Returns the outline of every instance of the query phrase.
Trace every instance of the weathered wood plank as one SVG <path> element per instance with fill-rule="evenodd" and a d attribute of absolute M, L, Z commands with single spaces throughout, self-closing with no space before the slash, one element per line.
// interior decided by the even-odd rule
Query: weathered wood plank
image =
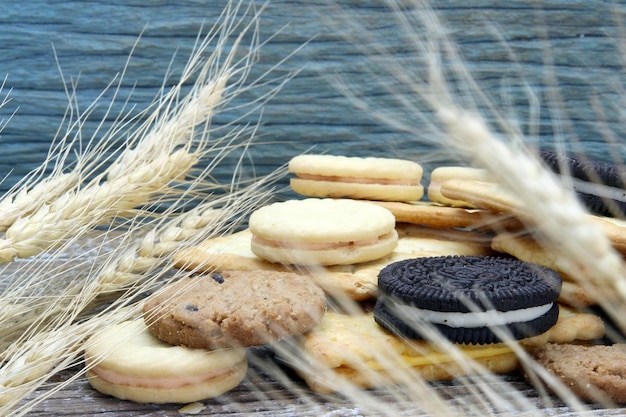
<path fill-rule="evenodd" d="M 15 165 L 9 180 L 17 178 L 43 158 L 43 146 L 26 158 L 5 157 L 4 149 L 20 142 L 28 147 L 35 143 L 48 144 L 61 119 L 66 103 L 60 75 L 54 63 L 53 44 L 66 79 L 78 79 L 78 100 L 84 109 L 122 68 L 137 36 L 145 29 L 129 67 L 121 96 L 125 97 L 133 85 L 137 85 L 133 101 L 143 109 L 158 90 L 172 55 L 178 49 L 178 57 L 186 57 L 202 24 L 212 25 L 221 9 L 221 2 L 190 1 L 174 7 L 158 2 L 148 5 L 74 1 L 53 3 L 31 2 L 29 7 L 5 4 L 0 29 L 0 46 L 5 52 L 0 71 L 8 74 L 7 85 L 13 87 L 13 106 L 19 106 L 18 112 L 5 130 L 0 148 L 0 166 Z M 542 64 L 546 44 L 552 53 L 564 103 L 573 124 L 573 132 L 582 142 L 598 140 L 601 124 L 590 107 L 590 97 L 599 97 L 608 102 L 608 125 L 621 135 L 622 129 L 618 84 L 622 62 L 616 47 L 619 43 L 618 18 L 610 18 L 612 7 L 602 2 L 560 2 L 556 5 L 544 4 L 542 14 L 527 2 L 510 2 L 503 6 L 490 1 L 472 1 L 460 7 L 456 2 L 445 1 L 436 3 L 478 80 L 494 94 L 500 91 L 504 77 L 517 77 L 507 52 L 489 31 L 491 25 L 509 45 L 530 85 L 536 86 L 539 98 L 544 85 Z M 278 1 L 271 4 L 264 14 L 261 27 L 263 39 L 282 30 L 265 48 L 256 71 L 260 74 L 307 41 L 312 41 L 291 60 L 287 61 L 280 71 L 302 70 L 264 110 L 262 127 L 258 134 L 285 143 L 283 156 L 288 157 L 315 144 L 323 151 L 364 153 L 383 151 L 390 152 L 410 140 L 418 150 L 426 142 L 400 135 L 352 106 L 324 77 L 336 72 L 361 84 L 363 94 L 376 95 L 378 88 L 366 71 L 368 61 L 326 24 L 334 18 L 323 3 L 310 3 L 305 7 L 297 2 Z M 373 36 L 397 47 L 399 60 L 407 51 L 388 11 L 378 3 L 343 2 L 347 11 L 373 27 Z M 512 96 L 521 121 L 528 116 L 523 90 L 513 85 L 507 93 Z M 257 167 L 264 174 L 274 165 L 265 164 L 265 156 L 279 148 L 258 149 Z M 545 44 L 536 29 L 541 22 L 547 28 L 549 39 Z M 544 120 L 541 132 L 546 140 L 550 140 L 551 126 Z M 87 133 L 99 120 L 99 111 L 85 127 Z M 549 114 L 544 106 L 542 115 Z"/>
<path fill-rule="evenodd" d="M 201 26 L 214 24 L 224 2 L 196 0 L 172 3 L 165 1 L 56 1 L 0 2 L 0 74 L 8 74 L 7 86 L 13 88 L 13 102 L 1 113 L 7 117 L 16 107 L 20 108 L 2 134 L 0 145 L 0 176 L 9 175 L 3 189 L 41 162 L 65 110 L 67 99 L 55 60 L 53 44 L 65 79 L 78 80 L 77 95 L 82 108 L 86 107 L 122 68 L 139 34 L 146 28 L 130 63 L 121 97 L 125 98 L 134 87 L 133 100 L 141 110 L 156 94 L 176 48 L 180 57 L 186 57 Z M 447 0 L 435 2 L 480 83 L 495 96 L 501 90 L 504 77 L 519 78 L 506 50 L 489 31 L 490 25 L 501 35 L 515 55 L 525 78 L 544 99 L 544 51 L 551 51 L 554 69 L 573 128 L 567 138 L 578 138 L 598 155 L 606 155 L 606 148 L 598 150 L 603 124 L 591 109 L 591 98 L 598 97 L 607 102 L 607 125 L 621 138 L 624 127 L 621 105 L 623 81 L 622 58 L 619 52 L 619 16 L 611 4 L 597 0 L 546 2 L 541 13 L 528 1 L 469 0 L 462 3 Z M 303 69 L 264 109 L 260 140 L 274 143 L 270 146 L 258 146 L 250 151 L 259 175 L 286 163 L 288 158 L 316 145 L 320 151 L 365 155 L 406 152 L 427 165 L 441 163 L 448 155 L 434 155 L 425 130 L 410 137 L 374 120 L 371 115 L 357 110 L 325 77 L 336 72 L 362 85 L 361 93 L 386 99 L 368 72 L 368 59 L 328 26 L 335 17 L 324 2 L 283 1 L 272 2 L 264 13 L 261 29 L 264 40 L 281 30 L 265 48 L 254 74 L 262 74 L 305 42 L 311 42 L 276 72 L 281 73 Z M 292 391 L 258 369 L 241 386 L 221 398 L 206 402 L 203 414 L 260 415 L 334 415 L 359 414 L 362 410 L 342 398 L 303 397 L 301 383 Z M 145 415 L 178 416 L 178 406 L 141 405 L 105 397 L 91 390 L 83 378 L 38 405 L 31 415 L 85 415 L 124 416 Z M 397 51 L 396 60 L 410 58 L 411 51 L 406 47 L 388 10 L 377 1 L 360 2 L 355 0 L 341 2 L 348 12 L 372 30 L 372 36 L 391 45 Z M 561 403 L 543 405 L 519 375 L 507 375 L 502 379 L 547 409 L 546 414 L 559 415 L 571 413 Z M 456 404 L 475 404 L 475 400 L 453 383 L 434 386 Z M 512 95 L 519 119 L 528 118 L 523 86 L 514 83 L 506 93 Z M 422 415 L 417 401 L 393 404 L 410 415 Z M 548 120 L 541 125 L 541 140 L 549 141 L 553 132 Z M 103 113 L 98 109 L 85 131 L 92 130 Z M 625 409 L 598 411 L 594 415 L 621 415 Z M 233 165 L 224 165 L 217 177 L 227 178 Z M 394 401 L 388 394 L 380 393 L 381 401 Z M 541 28 L 547 29 L 548 40 L 542 41 Z M 173 69 L 179 71 L 183 58 Z M 267 352 L 263 358 L 273 360 Z"/>

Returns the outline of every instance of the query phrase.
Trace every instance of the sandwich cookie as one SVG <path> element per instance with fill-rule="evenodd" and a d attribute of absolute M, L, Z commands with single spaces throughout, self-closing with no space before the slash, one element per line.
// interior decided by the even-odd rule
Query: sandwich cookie
<path fill-rule="evenodd" d="M 289 171 L 297 176 L 290 180 L 291 188 L 296 192 L 303 195 L 315 197 L 347 198 L 388 201 L 416 201 L 422 198 L 424 191 L 423 187 L 420 183 L 424 169 L 417 163 L 401 159 L 366 157 L 368 158 L 326 155 L 301 155 L 293 158 L 289 164 Z"/>
<path fill-rule="evenodd" d="M 574 155 L 563 155 L 553 151 L 541 149 L 538 154 L 553 172 L 563 174 L 562 170 L 580 182 L 574 182 L 573 187 L 582 203 L 593 213 L 604 216 L 626 218 L 626 169 L 621 166 L 597 160 L 589 159 Z"/>
<path fill-rule="evenodd" d="M 118 398 L 144 403 L 187 403 L 215 397 L 234 388 L 244 379 L 248 366 L 245 349 L 241 348 L 211 351 L 168 345 L 150 334 L 143 320 L 139 319 L 112 326 L 88 340 L 85 345 L 85 358 L 88 382 L 98 391 Z"/>
<path fill-rule="evenodd" d="M 423 339 L 425 326 L 433 326 L 444 336 L 456 343 L 475 344 L 484 344 L 502 341 L 499 330 L 506 331 L 507 336 L 516 339 L 526 338 L 544 333 L 554 325 L 558 318 L 558 306 L 556 302 L 561 289 L 562 280 L 559 274 L 550 269 L 513 259 L 484 256 L 445 256 L 440 257 L 414 258 L 390 264 L 379 273 L 378 285 L 381 295 L 375 306 L 374 315 L 376 322 L 386 329 L 409 338 Z"/>
<path fill-rule="evenodd" d="M 441 187 L 444 182 L 450 179 L 460 179 L 476 181 L 494 182 L 487 170 L 468 167 L 454 166 L 449 167 L 439 167 L 434 169 L 431 173 L 430 181 L 427 192 L 429 200 L 448 206 L 466 208 L 476 208 L 473 205 L 465 201 L 452 199 L 445 197 L 441 192 Z"/>
<path fill-rule="evenodd" d="M 257 256 L 273 263 L 304 265 L 345 265 L 371 261 L 384 257 L 393 251 L 397 244 L 398 237 L 395 227 L 395 218 L 389 210 L 366 202 L 346 199 L 311 199 L 291 200 L 262 207 L 250 215 L 249 228 L 252 234 L 251 250 Z"/>

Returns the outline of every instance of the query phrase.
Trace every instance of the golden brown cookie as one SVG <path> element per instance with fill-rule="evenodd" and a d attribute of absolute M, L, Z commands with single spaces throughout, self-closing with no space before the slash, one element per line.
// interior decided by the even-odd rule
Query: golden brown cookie
<path fill-rule="evenodd" d="M 521 260 L 547 267 L 556 271 L 564 278 L 564 284 L 559 301 L 577 307 L 596 305 L 601 294 L 596 286 L 602 284 L 593 282 L 593 276 L 586 278 L 582 271 L 574 267 L 555 250 L 547 250 L 531 236 L 508 233 L 501 233 L 494 237 L 491 244 L 494 250 L 512 255 Z"/>
<path fill-rule="evenodd" d="M 466 201 L 475 206 L 482 209 L 488 210 L 494 213 L 505 214 L 519 219 L 526 225 L 533 223 L 523 213 L 522 206 L 517 198 L 504 190 L 501 186 L 495 183 L 490 183 L 470 180 L 456 179 L 452 179 L 444 182 L 441 186 L 441 193 L 446 197 Z M 588 215 L 588 219 L 592 222 L 596 224 L 601 228 L 616 250 L 622 254 L 626 254 L 626 221 L 601 216 Z"/>
<path fill-rule="evenodd" d="M 426 341 L 409 341 L 393 336 L 376 324 L 371 313 L 356 315 L 347 315 L 328 311 L 317 327 L 301 338 L 300 346 L 309 362 L 292 364 L 312 390 L 322 393 L 341 391 L 345 383 L 364 388 L 371 388 L 406 383 L 412 379 L 447 380 L 487 369 L 495 373 L 505 373 L 517 369 L 519 365 L 517 357 L 507 345 L 499 343 L 488 345 L 453 345 L 467 358 L 474 361 L 461 364 L 443 348 Z M 590 314 L 581 314 L 563 309 L 556 325 L 545 333 L 519 342 L 526 349 L 534 348 L 549 342 L 567 343 L 576 340 L 589 340 L 602 337 L 604 333 L 603 321 L 598 317 Z"/>
<path fill-rule="evenodd" d="M 518 230 L 522 228 L 521 223 L 516 219 L 508 215 L 497 214 L 487 210 L 445 206 L 430 202 L 417 202 L 413 203 L 391 202 L 375 202 L 371 202 L 386 208 L 394 214 L 397 222 L 423 225 L 435 228 L 467 228 L 479 230 L 485 229 L 492 230 Z"/>
<path fill-rule="evenodd" d="M 450 199 L 441 194 L 441 184 L 450 179 L 460 179 L 482 181 L 491 181 L 491 177 L 487 170 L 469 167 L 455 166 L 437 167 L 431 172 L 430 183 L 427 191 L 428 197 L 431 201 L 440 203 L 448 206 L 470 208 L 476 207 L 465 201 Z"/>
<path fill-rule="evenodd" d="M 532 354 L 538 363 L 560 379 L 562 383 L 584 401 L 604 403 L 608 402 L 619 403 L 626 403 L 626 344 L 617 344 L 609 346 L 599 345 L 590 346 L 570 344 L 558 344 L 550 343 L 533 351 Z"/>
<path fill-rule="evenodd" d="M 151 332 L 160 339 L 171 344 L 199 348 L 211 349 L 236 346 L 244 347 L 264 344 L 308 331 L 319 322 L 325 310 L 325 296 L 322 290 L 307 277 L 291 273 L 268 271 L 224 271 L 188 277 L 167 286 L 163 290 L 148 298 L 144 305 L 144 318 Z"/>

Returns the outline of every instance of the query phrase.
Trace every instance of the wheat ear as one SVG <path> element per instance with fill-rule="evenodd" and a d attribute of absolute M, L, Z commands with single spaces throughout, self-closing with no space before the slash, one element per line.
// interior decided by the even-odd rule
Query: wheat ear
<path fill-rule="evenodd" d="M 224 230 L 218 226 L 231 221 L 233 215 L 246 213 L 261 199 L 257 189 L 265 183 L 256 181 L 248 190 L 238 192 L 231 186 L 225 205 L 232 210 L 222 209 L 218 212 L 212 211 L 211 205 L 221 201 L 210 201 L 196 210 L 168 220 L 169 215 L 174 213 L 187 194 L 194 194 L 194 188 L 203 189 L 203 179 L 210 174 L 210 169 L 201 172 L 201 177 L 193 182 L 188 190 L 174 194 L 175 202 L 170 210 L 159 217 L 146 223 L 142 219 L 143 213 L 128 222 L 131 230 L 121 237 L 122 245 L 112 253 L 94 257 L 96 265 L 90 269 L 87 278 L 67 285 L 61 292 L 49 298 L 57 300 L 47 304 L 35 294 L 23 299 L 30 300 L 40 309 L 41 314 L 31 322 L 26 317 L 17 324 L 28 328 L 25 333 L 15 332 L 9 336 L 18 336 L 6 349 L 8 363 L 2 368 L 6 372 L 3 384 L 9 388 L 6 400 L 12 404 L 45 382 L 55 365 L 55 371 L 65 368 L 74 361 L 83 338 L 104 322 L 109 323 L 121 320 L 114 314 L 133 301 L 134 297 L 160 279 L 167 270 L 167 257 L 177 246 L 194 243 L 201 237 Z M 167 142 L 139 141 L 132 151 L 142 150 L 131 157 L 121 158 L 106 173 L 106 184 L 112 184 L 131 175 L 140 176 L 141 171 L 137 172 L 136 165 L 150 167 L 153 160 L 145 157 L 146 153 L 155 153 L 166 160 L 171 155 L 191 155 L 197 158 L 209 154 L 206 123 L 192 153 L 189 146 L 178 149 Z M 192 94 L 182 112 L 176 114 L 181 116 L 177 123 L 168 123 L 166 118 L 157 117 L 151 118 L 166 131 L 187 137 L 193 136 L 193 129 L 188 125 L 198 123 L 198 118 L 207 123 L 212 111 L 206 112 L 206 96 L 198 100 L 199 96 Z M 92 330 L 81 332 L 72 324 L 98 295 L 126 288 L 128 292 L 104 312 L 82 317 L 82 325 Z M 116 206 L 115 200 L 111 200 L 100 209 L 105 213 L 98 221 L 102 222 L 107 213 L 118 213 L 130 210 L 136 202 Z M 219 139 L 214 147 L 220 154 L 229 149 L 234 149 L 230 137 Z M 10 292 L 2 297 L 10 303 L 21 297 L 15 292 Z M 37 356 L 38 350 L 58 352 L 54 359 L 45 355 Z M 139 243 L 133 242 L 133 236 L 144 233 L 151 227 L 155 228 L 148 232 Z M 27 362 L 31 365 L 32 372 L 23 373 L 20 364 Z M 60 271 L 48 281 L 56 283 L 65 271 Z M 40 341 L 42 331 L 47 332 L 48 337 Z M 79 338 L 68 337 L 67 333 L 77 333 Z M 39 400 L 32 400 L 23 409 L 28 407 Z M 25 268 L 32 273 L 37 273 L 36 269 Z M 252 62 L 244 60 L 244 67 Z M 239 211 L 233 211 L 231 207 L 239 207 Z M 82 229 L 71 239 L 82 234 Z M 34 284 L 31 289 L 36 290 L 40 289 Z M 163 148 L 173 153 L 163 153 Z M 16 306 L 23 310 L 25 305 Z M 175 178 L 173 174 L 164 177 Z M 69 249 L 66 241 L 63 247 Z M 35 276 L 28 281 L 36 281 Z M 54 254 L 50 263 L 54 262 Z"/>
<path fill-rule="evenodd" d="M 22 317 L 17 326 L 29 328 L 26 333 L 18 333 L 19 328 L 12 329 L 18 337 L 4 346 L 0 359 L 6 361 L 0 381 L 0 386 L 7 390 L 0 395 L 0 405 L 11 406 L 44 383 L 52 370 L 57 372 L 76 363 L 84 340 L 100 328 L 120 321 L 128 316 L 124 311 L 140 309 L 140 304 L 131 301 L 150 288 L 154 289 L 157 282 L 164 281 L 164 275 L 168 275 L 167 280 L 174 280 L 186 275 L 184 271 L 170 272 L 169 257 L 175 250 L 186 245 L 197 244 L 199 239 L 229 231 L 233 226 L 231 219 L 244 216 L 270 195 L 256 186 L 227 196 L 224 207 L 217 209 L 212 207 L 221 201 L 210 201 L 192 211 L 158 224 L 137 241 L 132 238 L 135 234 L 125 234 L 119 248 L 97 260 L 100 268 L 82 281 L 67 287 L 63 293 L 57 295 L 57 301 L 42 311 Z M 124 297 L 117 300 L 103 312 L 83 316 L 79 326 L 72 324 L 82 313 L 99 306 L 93 303 L 97 297 L 125 289 Z M 61 389 L 64 384 L 59 384 L 55 389 Z"/>
<path fill-rule="evenodd" d="M 610 246 L 602 231 L 589 222 L 584 210 L 569 189 L 544 168 L 527 148 L 520 128 L 502 116 L 502 108 L 497 108 L 489 97 L 491 91 L 480 87 L 467 69 L 448 34 L 452 32 L 440 20 L 427 1 L 416 0 L 405 2 L 385 1 L 391 11 L 394 33 L 393 41 L 402 41 L 389 47 L 385 39 L 376 38 L 364 22 L 338 8 L 330 16 L 342 16 L 337 24 L 330 22 L 333 31 L 341 33 L 366 57 L 367 65 L 361 65 L 371 85 L 368 91 L 376 91 L 369 96 L 364 94 L 362 85 L 355 86 L 352 73 L 344 77 L 340 74 L 333 79 L 334 85 L 358 107 L 387 126 L 402 132 L 407 144 L 403 157 L 411 157 L 411 144 L 419 145 L 414 153 L 416 160 L 429 164 L 440 154 L 446 163 L 466 163 L 485 168 L 515 196 L 522 199 L 522 211 L 538 226 L 531 229 L 552 249 L 562 247 L 569 262 L 584 266 L 585 273 L 595 275 L 605 286 L 598 289 L 604 294 L 609 293 L 611 301 L 606 305 L 617 322 L 624 323 L 623 316 L 618 314 L 620 301 L 626 297 L 623 262 Z M 494 408 L 507 412 L 513 411 L 531 415 L 544 415 L 541 404 L 519 394 L 511 403 L 509 398 L 499 399 L 497 391 L 507 382 L 487 374 L 481 374 L 479 378 L 459 381 L 462 386 L 474 394 L 468 408 L 484 402 L 485 409 L 478 412 L 464 408 L 459 412 L 479 415 L 495 413 Z M 573 411 L 586 409 L 571 392 L 564 388 L 556 392 Z M 531 130 L 538 125 L 537 108 L 530 108 Z M 530 106 L 536 105 L 536 94 L 524 83 Z M 547 381 L 547 371 L 536 364 L 531 365 Z M 526 364 L 531 362 L 518 346 L 516 353 Z M 467 359 L 458 356 L 459 366 L 467 366 Z M 489 115 L 489 126 L 480 116 Z M 538 389 L 541 398 L 548 398 L 545 392 Z M 432 149 L 428 156 L 423 156 L 426 147 Z M 446 414 L 446 407 L 441 407 L 439 412 Z M 511 387 L 509 391 L 517 392 L 519 388 Z M 360 401 L 359 395 L 354 395 L 355 402 Z M 432 397 L 422 394 L 426 401 Z M 432 339 L 439 348 L 438 340 Z M 492 130 L 497 125 L 497 134 Z"/>
<path fill-rule="evenodd" d="M 150 202 L 151 197 L 167 192 L 167 185 L 174 181 L 182 181 L 198 161 L 202 150 L 192 150 L 188 142 L 184 148 L 174 150 L 177 146 L 193 140 L 192 130 L 197 124 L 207 122 L 224 91 L 228 73 L 208 83 L 200 91 L 202 95 L 189 102 L 190 106 L 182 109 L 177 118 L 166 122 L 139 141 L 136 147 L 125 151 L 106 173 L 98 176 L 86 186 L 73 188 L 47 204 L 41 205 L 37 210 L 15 220 L 6 231 L 4 239 L 0 240 L 0 262 L 11 262 L 17 257 L 24 258 L 61 245 L 77 231 L 86 230 L 109 222 L 115 217 L 128 214 L 129 210 Z M 196 108 L 200 105 L 205 106 L 201 111 Z"/>
<path fill-rule="evenodd" d="M 66 369 L 79 364 L 84 342 L 93 334 L 113 324 L 138 316 L 140 310 L 135 306 L 115 309 L 110 311 L 106 314 L 78 324 L 69 323 L 56 329 L 38 333 L 26 341 L 18 345 L 13 345 L 3 353 L 4 364 L 0 376 L 0 415 L 24 415 L 37 404 L 35 400 L 20 404 L 25 397 L 33 392 L 47 381 L 51 372 L 55 372 L 59 369 Z M 57 388 L 52 388 L 48 395 L 61 388 L 63 384 L 59 384 Z M 70 378 L 74 380 L 80 377 L 79 373 Z"/>
<path fill-rule="evenodd" d="M 238 47 L 244 36 L 254 25 L 256 14 L 247 26 L 236 21 L 240 6 L 229 4 L 222 15 L 224 21 L 212 29 L 206 37 L 199 41 L 181 76 L 181 80 L 146 112 L 147 120 L 127 139 L 125 151 L 107 167 L 92 161 L 90 168 L 105 170 L 86 185 L 79 184 L 30 213 L 23 213 L 9 226 L 0 244 L 0 262 L 11 262 L 17 257 L 28 257 L 60 245 L 71 236 L 101 224 L 106 224 L 116 217 L 129 215 L 129 211 L 141 205 L 149 205 L 156 198 L 163 199 L 169 192 L 176 196 L 181 192 L 169 189 L 168 184 L 183 180 L 200 158 L 207 154 L 210 143 L 208 135 L 203 134 L 196 141 L 196 129 L 204 130 L 209 125 L 218 105 L 223 105 L 238 93 L 238 89 L 245 81 L 258 50 L 258 37 L 254 36 L 252 42 L 243 58 L 238 58 Z M 198 76 L 190 93 L 181 99 L 183 88 L 194 76 Z M 208 47 L 215 47 L 215 52 L 203 57 Z M 228 45 L 234 33 L 240 30 L 232 45 Z M 115 137 L 104 137 L 103 142 L 112 142 Z M 119 133 L 119 129 L 111 129 L 109 134 Z M 80 172 L 81 178 L 91 174 Z M 222 52 L 229 46 L 228 53 Z"/>

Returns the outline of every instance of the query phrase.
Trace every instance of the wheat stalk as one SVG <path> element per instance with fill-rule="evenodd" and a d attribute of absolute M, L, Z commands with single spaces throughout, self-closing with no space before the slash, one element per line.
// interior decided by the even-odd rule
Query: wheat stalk
<path fill-rule="evenodd" d="M 136 307 L 121 307 L 87 321 L 77 324 L 70 323 L 52 330 L 38 333 L 26 341 L 18 345 L 13 345 L 3 353 L 4 360 L 3 371 L 0 375 L 0 414 L 5 415 L 9 413 L 16 415 L 24 415 L 39 402 L 35 400 L 19 405 L 24 398 L 46 383 L 51 373 L 60 369 L 69 368 L 79 363 L 85 341 L 96 332 L 101 331 L 114 323 L 120 322 L 137 316 L 140 310 Z M 61 383 L 58 388 L 49 390 L 48 395 L 61 388 Z M 79 378 L 77 373 L 71 380 Z"/>
<path fill-rule="evenodd" d="M 104 323 L 110 324 L 127 316 L 119 315 L 137 296 L 163 278 L 171 267 L 168 263 L 170 254 L 179 247 L 196 243 L 200 239 L 233 227 L 232 218 L 241 218 L 269 194 L 261 189 L 269 183 L 262 180 L 253 182 L 248 188 L 238 191 L 236 182 L 231 183 L 225 198 L 219 199 L 209 195 L 194 210 L 181 214 L 175 214 L 187 200 L 203 190 L 212 168 L 230 151 L 247 147 L 254 136 L 245 138 L 243 145 L 236 143 L 247 130 L 237 129 L 213 142 L 209 141 L 209 123 L 216 105 L 223 101 L 228 78 L 238 73 L 241 78 L 234 83 L 235 87 L 244 80 L 257 49 L 253 48 L 239 62 L 234 59 L 242 33 L 220 67 L 215 59 L 224 47 L 226 39 L 236 27 L 227 22 L 224 27 L 228 28 L 211 59 L 199 66 L 198 57 L 208 44 L 203 44 L 191 59 L 183 78 L 191 77 L 191 69 L 200 72 L 199 80 L 191 94 L 171 109 L 180 91 L 180 84 L 156 106 L 147 123 L 127 143 L 127 148 L 114 163 L 86 187 L 77 186 L 35 210 L 16 219 L 7 230 L 1 251 L 7 262 L 18 256 L 30 256 L 54 247 L 62 248 L 36 267 L 31 260 L 18 270 L 0 299 L 2 318 L 7 319 L 18 313 L 28 313 L 18 319 L 4 321 L 0 334 L 4 349 L 2 354 L 3 366 L 1 402 L 7 411 L 47 380 L 51 374 L 75 364 L 83 340 Z M 64 284 L 63 277 L 73 267 L 60 267 L 42 281 L 39 276 L 89 230 L 94 226 L 110 223 L 121 215 L 133 216 L 123 224 L 127 229 L 116 239 L 118 247 L 111 252 L 98 254 L 99 248 L 88 258 L 96 263 L 78 278 Z M 135 210 L 136 206 L 168 200 L 173 205 L 159 216 Z M 184 179 L 198 160 L 213 153 L 213 162 L 192 180 Z M 95 303 L 101 295 L 126 291 L 102 313 Z M 167 192 L 168 183 L 185 181 L 188 187 Z M 20 409 L 27 410 L 43 398 L 35 398 Z M 78 259 L 77 271 L 85 271 L 85 262 Z M 40 291 L 47 286 L 51 291 L 43 298 Z M 195 127 L 199 125 L 200 136 L 196 137 Z M 16 282 L 26 274 L 26 282 Z M 175 273 L 168 279 L 174 279 L 182 273 Z M 80 316 L 82 324 L 73 324 Z M 148 124 L 157 127 L 148 131 Z M 235 89 L 230 98 L 239 92 Z M 265 98 L 274 94 L 274 89 Z"/>
<path fill-rule="evenodd" d="M 52 176 L 28 192 L 24 186 L 16 198 L 10 195 L 0 205 L 0 214 L 7 213 L 5 238 L 0 240 L 0 262 L 5 263 L 58 247 L 77 231 L 85 231 L 102 224 L 107 224 L 116 217 L 129 215 L 129 211 L 152 202 L 155 197 L 162 199 L 171 191 L 175 195 L 181 192 L 169 189 L 168 184 L 183 180 L 199 160 L 209 152 L 210 143 L 206 134 L 196 141 L 195 129 L 199 126 L 204 130 L 218 107 L 233 98 L 234 94 L 227 96 L 227 82 L 231 81 L 230 89 L 236 90 L 246 79 L 258 47 L 253 44 L 244 58 L 237 61 L 238 46 L 244 35 L 252 26 L 241 27 L 233 23 L 240 6 L 229 5 L 223 14 L 224 22 L 214 28 L 197 46 L 181 76 L 181 80 L 150 109 L 147 120 L 130 136 L 121 155 L 104 169 L 102 165 L 108 161 L 91 162 L 89 168 L 104 170 L 85 186 L 74 181 L 90 176 L 81 163 L 71 174 Z M 198 77 L 190 93 L 179 103 L 182 88 L 193 76 Z M 235 30 L 241 30 L 225 57 L 223 51 Z M 215 52 L 204 59 L 204 53 L 213 41 L 217 41 Z M 115 137 L 104 137 L 102 143 L 112 143 Z M 108 131 L 110 135 L 119 133 L 120 127 Z M 122 120 L 122 127 L 129 122 Z"/>
<path fill-rule="evenodd" d="M 233 227 L 230 219 L 248 214 L 267 194 L 260 191 L 258 182 L 251 189 L 229 195 L 225 207 L 218 209 L 212 208 L 218 201 L 209 201 L 189 212 L 157 225 L 137 241 L 129 234 L 123 236 L 124 243 L 119 248 L 97 262 L 102 266 L 79 285 L 73 285 L 57 296 L 57 301 L 45 310 L 29 317 L 33 320 L 22 318 L 17 325 L 30 327 L 28 333 L 21 334 L 4 348 L 0 358 L 6 361 L 0 383 L 7 391 L 0 395 L 0 405 L 12 405 L 45 382 L 53 368 L 57 372 L 75 363 L 84 340 L 105 323 L 109 325 L 127 317 L 124 311 L 130 308 L 138 311 L 140 304 L 132 304 L 135 297 L 156 284 L 171 268 L 169 256 L 178 248 L 198 243 L 198 239 L 224 233 Z M 90 307 L 98 307 L 92 303 L 101 295 L 126 289 L 126 294 L 103 312 L 89 317 L 78 325 L 72 324 L 80 314 Z M 168 280 L 184 276 L 186 272 L 181 271 L 173 274 Z"/>
<path fill-rule="evenodd" d="M 345 36 L 367 59 L 366 73 L 371 84 L 369 91 L 377 91 L 371 97 L 362 95 L 363 86 L 354 84 L 350 75 L 331 75 L 332 84 L 352 101 L 354 105 L 385 125 L 399 131 L 420 144 L 414 159 L 427 164 L 436 162 L 438 151 L 448 164 L 452 160 L 488 169 L 492 177 L 522 201 L 523 212 L 532 222 L 531 231 L 553 250 L 561 250 L 569 262 L 604 284 L 598 288 L 601 304 L 617 323 L 625 327 L 621 305 L 626 298 L 625 266 L 621 258 L 612 248 L 606 236 L 593 224 L 567 184 L 559 182 L 527 149 L 521 129 L 513 122 L 502 115 L 504 109 L 496 107 L 489 93 L 475 81 L 449 36 L 450 32 L 427 1 L 384 2 L 392 12 L 394 32 L 403 43 L 390 48 L 367 28 L 367 24 L 333 5 L 328 16 L 341 16 L 336 24 L 328 22 L 332 30 Z M 544 415 L 543 411 L 522 397 L 498 399 L 498 389 L 490 391 L 490 383 L 500 387 L 505 383 L 482 373 L 478 378 L 461 384 L 475 394 L 471 397 L 478 403 L 483 399 L 491 413 L 523 410 L 524 415 Z M 565 386 L 555 391 L 572 410 L 583 411 L 588 407 L 580 403 Z M 515 353 L 544 380 L 555 381 L 518 348 Z M 538 107 L 536 95 L 522 77 L 530 105 Z M 349 393 L 354 402 L 367 401 L 367 393 Z M 534 130 L 538 124 L 537 108 L 531 107 L 530 112 Z M 420 393 L 420 400 L 435 401 L 437 393 Z M 433 148 L 432 155 L 424 156 L 422 151 L 427 144 Z M 446 413 L 445 407 L 435 407 L 432 414 Z M 563 114 L 556 114 L 556 123 L 563 123 Z M 402 157 L 412 157 L 409 146 Z M 465 360 L 459 356 L 459 364 L 465 366 Z M 461 409 L 461 414 L 472 410 Z M 398 47 L 403 48 L 399 58 Z M 505 51 L 510 52 L 503 41 Z"/>

